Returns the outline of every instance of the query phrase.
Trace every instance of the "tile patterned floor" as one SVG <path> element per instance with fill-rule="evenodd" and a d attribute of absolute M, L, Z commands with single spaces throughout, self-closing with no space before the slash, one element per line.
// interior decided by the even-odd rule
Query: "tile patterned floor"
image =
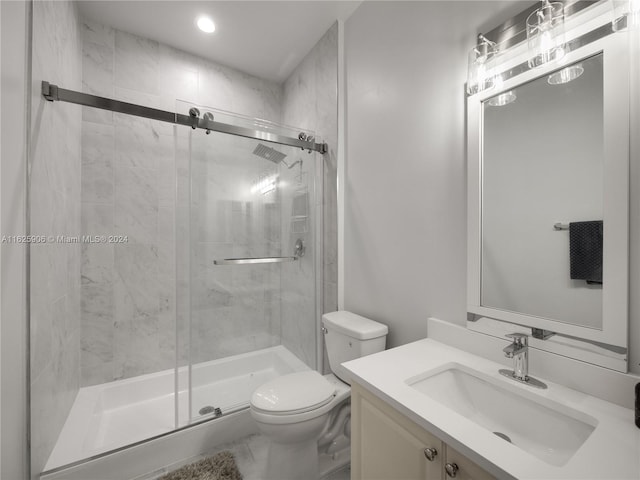
<path fill-rule="evenodd" d="M 174 470 L 185 464 L 192 463 L 223 450 L 230 450 L 234 455 L 237 463 L 244 480 L 264 480 L 264 473 L 266 468 L 268 441 L 263 435 L 258 434 L 245 437 L 233 442 L 220 445 L 212 451 L 197 457 L 191 458 L 186 461 L 137 478 L 132 480 L 155 480 L 172 470 Z M 350 480 L 350 468 L 347 466 L 322 478 L 321 480 Z"/>

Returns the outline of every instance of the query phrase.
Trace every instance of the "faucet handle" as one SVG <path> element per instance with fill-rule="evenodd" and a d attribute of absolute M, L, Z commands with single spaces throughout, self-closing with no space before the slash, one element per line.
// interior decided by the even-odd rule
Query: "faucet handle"
<path fill-rule="evenodd" d="M 529 335 L 522 333 L 516 333 L 518 332 L 514 333 L 506 334 L 505 336 L 509 338 L 512 338 L 514 344 L 526 346 L 528 343 L 528 339 Z"/>

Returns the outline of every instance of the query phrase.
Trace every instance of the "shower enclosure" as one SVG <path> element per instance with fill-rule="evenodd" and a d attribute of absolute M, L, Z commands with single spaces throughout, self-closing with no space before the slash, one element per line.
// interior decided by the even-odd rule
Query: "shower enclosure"
<path fill-rule="evenodd" d="M 180 419 L 189 422 L 246 408 L 251 394 L 260 384 L 280 374 L 317 367 L 316 283 L 318 271 L 318 248 L 315 209 L 319 202 L 315 181 L 316 162 L 323 162 L 320 153 L 287 144 L 286 137 L 313 142 L 313 134 L 178 101 L 176 111 L 189 111 L 239 129 L 250 138 L 218 132 L 189 131 L 188 137 L 178 139 L 189 150 L 188 163 L 178 165 L 177 201 L 177 292 L 178 344 L 184 346 L 178 361 L 189 364 L 182 380 L 189 386 L 187 403 L 180 412 Z M 266 142 L 271 136 L 283 143 Z"/>
<path fill-rule="evenodd" d="M 49 472 L 195 424 L 247 409 L 251 393 L 262 383 L 286 373 L 318 368 L 317 280 L 321 278 L 320 203 L 315 182 L 324 147 L 312 133 L 179 101 L 173 113 L 77 92 L 43 82 L 42 93 L 49 109 L 68 108 L 68 103 L 84 105 L 86 117 L 113 112 L 120 148 L 113 169 L 113 186 L 104 193 L 104 166 L 98 162 L 82 162 L 82 232 L 78 238 L 57 240 L 81 253 L 80 306 L 80 384 L 72 406 L 43 469 Z M 94 140 L 105 127 L 85 121 L 83 134 Z M 45 424 L 35 411 L 32 435 L 40 440 Z M 38 323 L 47 312 L 36 311 L 31 320 Z M 150 146 L 144 138 L 144 131 L 150 131 L 155 141 Z M 44 246 L 34 245 L 31 252 L 36 259 Z M 89 158 L 101 158 L 91 143 Z M 32 288 L 32 297 L 37 298 L 43 292 Z M 32 268 L 32 275 L 43 273 Z"/>
<path fill-rule="evenodd" d="M 335 310 L 336 271 L 335 145 L 337 141 L 337 24 L 332 26 L 286 78 L 264 79 L 105 23 L 101 16 L 90 16 L 96 2 L 46 1 L 32 2 L 33 17 L 28 177 L 29 231 L 35 240 L 28 247 L 30 452 L 32 478 L 134 478 L 197 455 L 220 444 L 257 432 L 248 411 L 249 396 L 258 385 L 276 376 L 305 369 L 322 370 L 320 319 L 325 309 Z M 127 9 L 128 2 L 104 2 L 105 9 Z"/>

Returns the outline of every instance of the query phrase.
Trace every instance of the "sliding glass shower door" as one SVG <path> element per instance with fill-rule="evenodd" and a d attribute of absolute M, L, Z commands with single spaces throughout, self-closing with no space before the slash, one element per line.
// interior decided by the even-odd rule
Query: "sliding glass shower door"
<path fill-rule="evenodd" d="M 179 379 L 180 401 L 178 410 L 181 424 L 213 418 L 247 408 L 251 393 L 262 383 L 285 373 L 316 368 L 318 322 L 316 308 L 316 259 L 321 245 L 317 244 L 317 211 L 322 207 L 316 196 L 316 162 L 323 162 L 321 154 L 262 140 L 223 133 L 194 130 L 178 140 L 177 250 L 178 296 L 178 342 L 181 365 Z M 214 121 L 295 138 L 313 136 L 311 132 L 302 132 L 197 106 L 200 115 L 213 114 Z M 188 111 L 194 106 L 180 103 L 177 111 Z"/>

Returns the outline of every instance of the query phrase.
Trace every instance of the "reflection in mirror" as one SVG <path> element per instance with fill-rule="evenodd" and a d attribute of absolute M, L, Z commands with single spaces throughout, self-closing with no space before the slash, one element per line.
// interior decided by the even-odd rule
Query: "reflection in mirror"
<path fill-rule="evenodd" d="M 604 127 L 603 104 L 603 57 L 601 53 L 483 101 L 482 188 L 481 306 L 539 317 L 602 330 L 602 244 Z"/>

